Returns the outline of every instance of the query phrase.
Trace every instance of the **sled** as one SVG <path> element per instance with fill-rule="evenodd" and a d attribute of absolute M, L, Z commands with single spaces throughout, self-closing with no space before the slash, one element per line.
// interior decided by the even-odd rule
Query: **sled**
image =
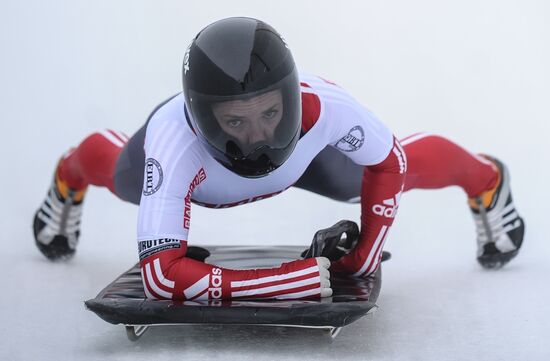
<path fill-rule="evenodd" d="M 85 302 L 86 307 L 108 323 L 125 325 L 128 339 L 135 341 L 151 326 L 175 325 L 218 324 L 296 327 L 321 329 L 332 338 L 336 337 L 343 327 L 359 319 L 377 308 L 376 302 L 381 288 L 381 267 L 369 278 L 356 278 L 331 273 L 332 297 L 318 300 L 247 300 L 225 301 L 218 300 L 202 301 L 176 301 L 147 299 L 145 295 L 138 263 L 116 279 L 99 293 L 96 297 Z M 232 246 L 189 247 L 185 256 L 227 268 L 261 268 L 277 266 L 283 263 L 301 258 L 314 257 L 322 255 L 332 259 L 340 257 L 352 248 L 359 234 L 357 225 L 350 221 L 342 221 L 331 227 L 317 232 L 309 249 L 303 251 L 303 247 L 295 246 L 250 247 Z M 384 252 L 383 260 L 389 259 L 390 253 Z"/>

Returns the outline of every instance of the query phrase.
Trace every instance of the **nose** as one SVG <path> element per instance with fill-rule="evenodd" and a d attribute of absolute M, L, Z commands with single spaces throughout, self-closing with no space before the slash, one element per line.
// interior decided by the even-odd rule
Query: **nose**
<path fill-rule="evenodd" d="M 248 135 L 248 140 L 249 144 L 253 144 L 267 140 L 269 137 L 269 131 L 267 127 L 260 122 L 253 122 L 255 123 L 251 126 L 250 131 Z"/>

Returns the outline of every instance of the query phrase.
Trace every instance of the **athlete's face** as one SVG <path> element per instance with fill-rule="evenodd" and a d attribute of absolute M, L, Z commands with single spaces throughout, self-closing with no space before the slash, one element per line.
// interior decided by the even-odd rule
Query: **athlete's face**
<path fill-rule="evenodd" d="M 232 100 L 213 104 L 213 112 L 220 126 L 224 131 L 238 140 L 244 148 L 264 141 L 268 141 L 273 138 L 277 126 L 281 121 L 283 114 L 283 102 L 280 90 L 273 90 L 257 96 L 243 100 Z"/>

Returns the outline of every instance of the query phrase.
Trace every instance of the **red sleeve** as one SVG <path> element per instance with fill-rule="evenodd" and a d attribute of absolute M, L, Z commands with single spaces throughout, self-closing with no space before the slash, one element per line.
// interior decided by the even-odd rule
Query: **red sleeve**
<path fill-rule="evenodd" d="M 308 298 L 319 298 L 321 288 L 319 266 L 314 258 L 284 263 L 280 267 L 268 269 L 234 270 L 219 267 L 185 257 L 187 241 L 180 241 L 180 247 L 167 248 L 157 253 L 149 255 L 140 261 L 141 272 L 146 297 L 154 299 L 189 300 L 221 300 L 247 298 L 297 299 Z"/>
<path fill-rule="evenodd" d="M 393 147 L 386 159 L 379 164 L 365 167 L 362 184 L 361 197 L 361 233 L 358 244 L 350 253 L 331 265 L 331 271 L 352 274 L 356 276 L 366 276 L 376 271 L 380 261 L 383 247 L 397 211 L 401 194 L 403 189 L 407 166 L 406 155 L 395 136 Z"/>

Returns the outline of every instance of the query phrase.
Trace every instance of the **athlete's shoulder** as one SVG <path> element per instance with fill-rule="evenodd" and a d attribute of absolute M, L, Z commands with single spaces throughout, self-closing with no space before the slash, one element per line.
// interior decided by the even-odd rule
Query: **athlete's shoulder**
<path fill-rule="evenodd" d="M 161 104 L 151 115 L 148 121 L 145 137 L 144 146 L 145 153 L 147 158 L 152 158 L 162 166 L 165 170 L 179 168 L 181 172 L 192 173 L 204 162 L 204 154 L 195 134 L 191 129 L 187 122 L 185 112 L 184 97 L 180 93 Z"/>
<path fill-rule="evenodd" d="M 163 138 L 165 144 L 167 139 L 177 140 L 181 142 L 191 143 L 197 138 L 191 129 L 186 119 L 183 93 L 178 93 L 165 101 L 156 107 L 149 117 L 147 127 L 145 143 L 146 147 L 154 141 L 158 143 L 158 139 Z"/>
<path fill-rule="evenodd" d="M 306 133 L 320 120 L 327 114 L 326 109 L 336 105 L 342 106 L 356 104 L 355 100 L 343 89 L 334 82 L 319 76 L 301 72 L 300 75 L 300 80 L 302 100 L 302 131 Z"/>
<path fill-rule="evenodd" d="M 303 84 L 307 84 L 311 86 L 316 88 L 325 84 L 334 85 L 332 86 L 336 85 L 336 83 L 326 79 L 323 77 L 318 75 L 300 71 L 299 74 L 299 78 L 301 83 Z"/>
<path fill-rule="evenodd" d="M 148 117 L 148 123 L 151 123 L 153 121 L 159 122 L 160 121 L 172 121 L 174 122 L 183 119 L 184 115 L 184 99 L 183 94 L 181 92 L 170 97 L 155 107 Z"/>
<path fill-rule="evenodd" d="M 318 78 L 306 73 L 300 73 L 299 80 L 300 78 L 302 108 L 302 133 L 305 134 L 315 125 L 320 118 L 321 114 L 321 100 L 315 89 Z"/>
<path fill-rule="evenodd" d="M 302 92 L 312 93 L 318 96 L 322 104 L 323 103 L 357 103 L 357 102 L 352 96 L 352 95 L 336 82 L 321 76 L 304 73 L 300 73 L 300 80 Z"/>

